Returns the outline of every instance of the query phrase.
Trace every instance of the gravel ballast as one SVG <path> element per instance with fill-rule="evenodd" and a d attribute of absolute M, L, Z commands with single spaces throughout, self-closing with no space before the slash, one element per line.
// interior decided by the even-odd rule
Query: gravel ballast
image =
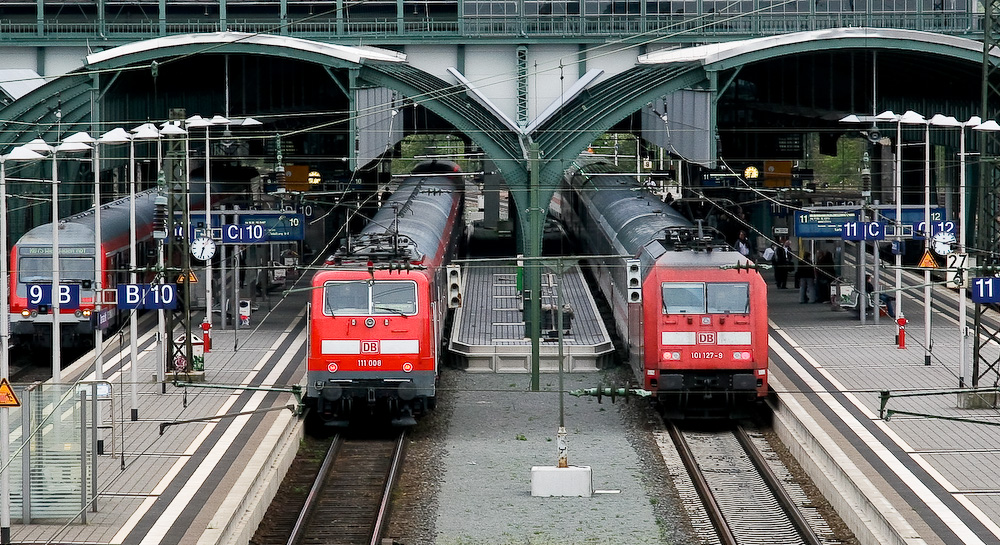
<path fill-rule="evenodd" d="M 440 395 L 450 413 L 443 443 L 434 534 L 437 545 L 478 544 L 553 544 L 628 543 L 632 544 L 684 542 L 673 538 L 678 530 L 669 503 L 671 490 L 652 475 L 630 439 L 632 422 L 648 402 L 633 399 L 629 408 L 619 399 L 615 405 L 606 397 L 600 405 L 596 398 L 564 396 L 565 425 L 568 435 L 568 464 L 592 467 L 595 494 L 591 497 L 531 497 L 531 467 L 556 465 L 558 455 L 556 437 L 559 421 L 558 375 L 542 374 L 540 392 L 530 392 L 530 375 L 476 374 L 450 370 Z M 565 374 L 565 390 L 608 384 L 610 379 L 602 373 Z"/>

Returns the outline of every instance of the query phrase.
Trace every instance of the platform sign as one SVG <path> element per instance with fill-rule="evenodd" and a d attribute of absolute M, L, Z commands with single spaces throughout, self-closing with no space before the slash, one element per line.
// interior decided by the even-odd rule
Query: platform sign
<path fill-rule="evenodd" d="M 925 240 L 925 210 L 921 207 L 902 208 L 901 224 L 912 226 L 914 240 Z M 944 207 L 932 207 L 930 211 L 931 227 L 931 236 L 939 231 L 956 232 L 957 226 L 954 221 L 948 221 Z M 894 208 L 879 208 L 878 212 L 885 224 L 894 224 L 896 215 Z"/>
<path fill-rule="evenodd" d="M 844 224 L 844 228 L 841 234 L 843 239 L 849 241 L 874 240 L 885 240 L 885 227 L 882 223 L 876 222 L 848 222 Z"/>
<path fill-rule="evenodd" d="M 145 309 L 175 309 L 177 305 L 177 284 L 123 284 L 118 286 L 117 307 L 122 310 Z"/>
<path fill-rule="evenodd" d="M 857 212 L 838 211 L 834 212 L 808 212 L 796 211 L 794 217 L 794 224 L 795 236 L 801 238 L 832 238 L 841 239 L 845 224 L 857 221 Z"/>
<path fill-rule="evenodd" d="M 255 225 L 262 226 L 269 241 L 299 241 L 305 239 L 305 213 L 282 212 L 274 213 L 247 215 L 240 215 L 240 221 L 244 226 Z"/>
<path fill-rule="evenodd" d="M 27 305 L 29 309 L 37 309 L 41 306 L 52 306 L 52 288 L 51 284 L 29 284 L 27 287 Z M 80 306 L 80 286 L 76 284 L 62 285 L 58 285 L 58 306 L 62 309 L 78 309 Z"/>
<path fill-rule="evenodd" d="M 1000 278 L 996 277 L 977 277 L 972 280 L 971 298 L 974 303 L 1000 303 Z"/>
<path fill-rule="evenodd" d="M 267 232 L 262 225 L 256 224 L 227 224 L 222 227 L 222 242 L 225 244 L 251 244 L 264 242 L 268 240 Z"/>
<path fill-rule="evenodd" d="M 970 268 L 969 255 L 964 253 L 953 253 L 946 256 L 946 287 L 954 289 L 961 287 L 964 283 L 964 276 L 966 271 Z"/>

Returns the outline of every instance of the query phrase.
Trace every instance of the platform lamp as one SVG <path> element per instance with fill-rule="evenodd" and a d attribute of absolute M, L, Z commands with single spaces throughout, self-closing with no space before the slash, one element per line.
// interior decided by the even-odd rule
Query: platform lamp
<path fill-rule="evenodd" d="M 10 494 L 8 464 L 10 457 L 9 407 L 0 407 L 0 468 L 4 468 L 0 473 L 0 542 L 4 545 L 11 543 Z M 6 155 L 0 155 L 0 278 L 8 278 L 8 248 L 6 170 L 6 161 L 38 161 L 45 156 L 19 145 Z M 0 321 L 0 376 L 9 377 L 9 352 L 10 322 L 5 314 Z M 0 312 L 9 313 L 9 292 L 6 287 L 0 290 Z"/>
<path fill-rule="evenodd" d="M 212 227 L 211 218 L 211 209 L 212 205 L 211 194 L 211 155 L 210 128 L 215 125 L 229 125 L 232 121 L 220 115 L 215 115 L 210 119 L 206 119 L 197 114 L 186 119 L 185 126 L 189 131 L 193 128 L 205 128 L 205 210 L 206 236 L 210 236 Z M 211 260 L 206 260 L 206 319 L 210 329 L 212 322 L 212 310 L 213 306 L 212 293 L 212 265 Z M 225 309 L 221 309 L 224 323 Z"/>
<path fill-rule="evenodd" d="M 925 153 L 924 162 L 924 248 L 926 253 L 930 249 L 932 229 L 930 213 L 930 189 L 931 181 L 930 158 L 930 122 L 923 116 L 909 109 L 900 118 L 900 123 L 912 125 L 924 125 L 924 149 Z M 931 303 L 932 289 L 930 269 L 925 269 L 924 274 L 924 365 L 931 365 Z"/>
<path fill-rule="evenodd" d="M 966 184 L 966 138 L 965 129 L 970 127 L 974 130 L 1000 130 L 1000 126 L 994 121 L 988 121 L 985 125 L 979 116 L 972 115 L 968 121 L 961 122 L 952 116 L 945 116 L 937 114 L 930 119 L 930 124 L 935 126 L 960 128 L 959 171 L 959 226 L 958 253 L 963 255 L 966 251 L 966 229 L 967 207 Z M 968 323 L 967 310 L 967 298 L 965 288 L 967 284 L 963 282 L 957 292 L 959 307 L 959 388 L 964 387 L 969 374 L 969 368 L 967 360 L 966 332 Z M 966 274 L 963 279 L 967 278 Z"/>
<path fill-rule="evenodd" d="M 902 226 L 902 173 L 902 129 L 901 116 L 896 114 L 889 109 L 875 116 L 877 121 L 894 121 L 896 125 L 896 133 L 894 167 L 894 187 L 895 219 L 894 224 L 895 232 L 899 246 L 898 250 L 895 254 L 895 314 L 892 318 L 897 321 L 902 315 L 902 240 L 901 236 Z"/>
<path fill-rule="evenodd" d="M 158 343 L 160 357 L 158 361 L 157 378 L 161 385 L 160 393 L 165 393 L 166 385 L 167 353 L 163 346 Z M 187 137 L 187 131 L 180 127 L 178 122 L 167 121 L 160 126 L 159 133 L 160 137 Z M 166 283 L 166 268 L 164 252 L 164 240 L 158 240 L 157 247 L 158 267 L 161 272 L 160 277 L 160 284 Z M 165 181 L 162 160 L 162 147 L 158 145 L 158 161 L 157 166 L 159 191 L 158 198 L 168 196 L 164 193 L 168 190 L 161 184 Z M 166 336 L 166 318 L 164 309 L 158 309 L 158 328 L 160 343 L 172 341 Z M 167 238 L 171 236 L 172 220 L 168 220 Z M 162 140 L 158 143 L 162 144 Z"/>

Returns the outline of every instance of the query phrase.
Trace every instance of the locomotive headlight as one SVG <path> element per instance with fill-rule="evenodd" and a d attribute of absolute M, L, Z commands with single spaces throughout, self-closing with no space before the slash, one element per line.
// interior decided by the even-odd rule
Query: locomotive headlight
<path fill-rule="evenodd" d="M 77 318 L 78 318 L 82 317 L 83 313 L 80 309 L 78 309 L 74 312 L 74 316 Z"/>
<path fill-rule="evenodd" d="M 668 352 L 670 351 L 662 353 L 663 360 L 680 360 L 682 355 L 678 352 Z"/>
<path fill-rule="evenodd" d="M 89 309 L 86 309 L 82 310 L 82 315 L 85 317 L 90 317 L 92 313 L 93 312 Z"/>
<path fill-rule="evenodd" d="M 407 373 L 411 372 L 413 369 L 413 364 L 410 362 L 405 362 L 402 366 L 402 370 Z"/>
<path fill-rule="evenodd" d="M 32 311 L 28 309 L 25 309 L 21 311 L 21 313 L 22 317 L 27 318 L 31 316 L 32 312 Z"/>
<path fill-rule="evenodd" d="M 748 361 L 752 358 L 750 352 L 745 351 L 741 352 L 733 352 L 733 360 L 744 360 Z"/>

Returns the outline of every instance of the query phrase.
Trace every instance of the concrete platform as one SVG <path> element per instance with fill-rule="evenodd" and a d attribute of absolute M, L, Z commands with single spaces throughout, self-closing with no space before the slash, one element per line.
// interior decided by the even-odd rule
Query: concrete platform
<path fill-rule="evenodd" d="M 798 290 L 779 290 L 769 281 L 771 384 L 774 390 L 775 426 L 789 448 L 864 544 L 961 544 L 1000 543 L 1000 474 L 996 470 L 1000 453 L 1000 415 L 994 407 L 977 408 L 961 402 L 964 397 L 953 392 L 958 386 L 960 336 L 955 292 L 937 288 L 931 324 L 931 365 L 925 365 L 923 306 L 907 294 L 902 305 L 908 319 L 906 349 L 899 349 L 895 343 L 896 327 L 889 318 L 863 325 L 854 313 L 833 310 L 829 304 L 800 304 Z M 881 391 L 891 392 L 886 409 L 909 413 L 880 419 Z M 905 275 L 904 284 L 921 286 L 923 276 Z M 995 343 L 983 358 L 997 360 Z M 987 318 L 995 322 L 997 315 L 990 313 Z M 997 377 L 986 377 L 990 385 Z M 912 292 L 922 297 L 921 288 Z"/>
<path fill-rule="evenodd" d="M 253 535 L 299 445 L 303 433 L 299 418 L 286 407 L 297 403 L 292 393 L 246 390 L 245 386 L 286 389 L 304 380 L 305 292 L 270 301 L 273 313 L 256 312 L 248 329 L 213 330 L 213 347 L 205 361 L 205 381 L 217 388 L 181 387 L 155 382 L 156 347 L 152 313 L 141 319 L 137 382 L 133 384 L 127 332 L 122 340 L 116 335 L 105 344 L 105 379 L 112 383 L 114 403 L 101 406 L 106 454 L 97 456 L 97 511 L 87 513 L 87 519 L 31 521 L 43 523 L 20 524 L 20 511 L 12 513 L 12 543 L 53 543 L 245 545 Z M 63 370 L 63 384 L 94 380 L 93 354 Z M 20 446 L 19 410 L 12 410 L 12 453 Z M 132 390 L 136 390 L 138 421 L 130 420 Z M 188 424 L 180 421 L 218 417 Z M 161 431 L 161 424 L 172 424 Z"/>
<path fill-rule="evenodd" d="M 461 364 L 470 372 L 527 373 L 531 368 L 531 344 L 524 334 L 522 298 L 517 289 L 515 267 L 477 266 L 464 266 L 463 307 L 456 312 L 450 343 L 451 352 L 461 359 Z M 588 372 L 603 368 L 612 356 L 613 348 L 610 337 L 598 313 L 596 304 L 578 266 L 563 275 L 563 303 L 572 309 L 572 319 L 564 313 L 564 372 Z M 559 368 L 556 317 L 549 315 L 550 328 L 543 327 L 543 337 L 540 352 L 540 368 L 542 372 L 557 372 Z M 542 307 L 557 308 L 559 275 L 543 274 Z"/>

